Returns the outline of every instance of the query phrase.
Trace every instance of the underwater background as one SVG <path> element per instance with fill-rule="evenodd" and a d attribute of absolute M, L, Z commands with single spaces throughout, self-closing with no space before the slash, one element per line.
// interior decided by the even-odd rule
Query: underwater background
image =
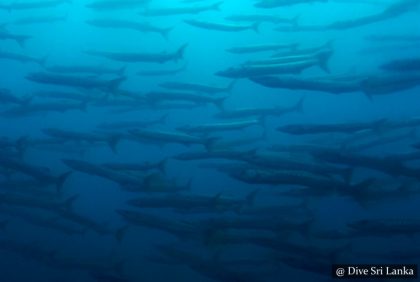
<path fill-rule="evenodd" d="M 416 0 L 246 0 L 242 1 L 178 0 L 32 0 L 0 1 L 0 260 L 1 282 L 34 281 L 38 282 L 95 281 L 108 282 L 145 281 L 330 281 L 332 264 L 418 263 L 420 259 L 419 235 L 420 149 L 419 128 L 420 40 L 420 2 Z"/>

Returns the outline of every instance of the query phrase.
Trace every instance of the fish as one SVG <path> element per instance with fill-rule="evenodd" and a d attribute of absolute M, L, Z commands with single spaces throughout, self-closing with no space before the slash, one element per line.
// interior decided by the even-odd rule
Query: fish
<path fill-rule="evenodd" d="M 244 54 L 261 52 L 274 51 L 275 51 L 283 49 L 289 50 L 287 49 L 293 50 L 297 48 L 298 44 L 296 43 L 292 43 L 294 44 L 274 44 L 258 45 L 254 45 L 238 47 L 233 47 L 225 50 L 228 52 L 236 54 Z"/>
<path fill-rule="evenodd" d="M 187 67 L 187 65 L 185 64 L 180 67 L 172 69 L 151 70 L 145 70 L 139 71 L 138 70 L 137 75 L 142 76 L 163 76 L 174 75 L 185 71 Z"/>
<path fill-rule="evenodd" d="M 387 122 L 387 119 L 380 119 L 369 122 L 350 123 L 312 124 L 295 124 L 282 126 L 277 128 L 277 130 L 286 133 L 298 135 L 311 134 L 334 133 L 340 133 L 351 134 L 362 131 L 367 130 L 379 130 L 383 124 L 385 126 Z"/>
<path fill-rule="evenodd" d="M 413 71 L 416 72 L 420 71 L 420 58 L 409 58 L 405 59 L 398 59 L 384 64 L 379 67 L 387 71 L 409 72 Z"/>
<path fill-rule="evenodd" d="M 295 74 L 299 74 L 306 69 L 315 66 L 324 66 L 323 61 L 320 61 L 318 57 L 316 59 L 288 62 L 289 63 L 267 64 L 255 65 L 249 64 L 245 64 L 235 67 L 231 67 L 225 70 L 219 71 L 215 73 L 215 75 L 223 77 L 238 79 L 239 78 L 251 78 L 257 77 L 274 75 Z"/>
<path fill-rule="evenodd" d="M 8 89 L 0 89 L 0 103 L 3 104 L 12 104 L 23 105 L 27 104 L 31 102 L 31 97 L 21 97 L 13 95 Z"/>
<path fill-rule="evenodd" d="M 0 27 L 0 40 L 12 40 L 16 42 L 19 46 L 23 48 L 25 45 L 27 40 L 31 39 L 33 37 L 26 35 L 22 35 L 10 33 L 3 27 Z"/>
<path fill-rule="evenodd" d="M 325 3 L 329 1 L 329 0 L 280 0 L 259 0 L 255 5 L 254 3 L 254 7 L 268 9 L 280 7 L 290 6 L 300 4 L 306 4 L 319 2 L 321 3 Z"/>
<path fill-rule="evenodd" d="M 178 15 L 193 14 L 197 14 L 208 11 L 219 11 L 221 6 L 223 2 L 220 2 L 222 1 L 207 5 L 195 6 L 174 7 L 172 8 L 149 8 L 145 9 L 145 11 L 140 13 L 140 15 L 148 17 L 172 16 Z"/>
<path fill-rule="evenodd" d="M 151 32 L 160 34 L 164 39 L 168 39 L 169 34 L 173 28 L 163 28 L 155 26 L 147 22 L 139 22 L 120 19 L 110 18 L 98 18 L 96 19 L 87 20 L 86 23 L 93 26 L 100 28 L 126 29 L 138 31 L 143 33 L 147 33 Z"/>
<path fill-rule="evenodd" d="M 238 211 L 247 206 L 252 206 L 256 195 L 257 191 L 253 191 L 247 195 L 246 199 L 240 199 L 224 197 L 220 194 L 216 194 L 215 196 L 182 194 L 181 193 L 177 194 L 154 197 L 143 197 L 129 200 L 127 203 L 132 206 L 142 208 L 171 208 L 178 212 L 190 212 L 192 213 L 203 210 L 209 212 Z"/>
<path fill-rule="evenodd" d="M 277 15 L 259 14 L 234 14 L 236 15 L 232 15 L 225 17 L 226 20 L 234 22 L 265 22 L 275 24 L 284 24 L 297 25 L 297 22 L 299 17 L 289 18 L 284 18 Z"/>
<path fill-rule="evenodd" d="M 86 102 L 76 103 L 71 103 L 59 101 L 58 102 L 30 103 L 26 103 L 0 112 L 0 116 L 5 117 L 25 117 L 31 115 L 42 113 L 53 112 L 61 113 L 74 110 L 85 111 L 86 109 Z"/>
<path fill-rule="evenodd" d="M 212 104 L 222 110 L 224 102 L 228 97 L 217 97 L 206 95 L 192 93 L 188 92 L 168 91 L 152 91 L 146 94 L 146 99 L 153 105 L 157 104 L 163 101 L 183 101 L 190 102 L 198 104 Z"/>
<path fill-rule="evenodd" d="M 121 77 L 125 74 L 126 66 L 117 69 L 115 68 L 107 68 L 106 66 L 96 65 L 52 65 L 43 67 L 48 71 L 52 73 L 71 74 L 86 74 L 99 75 L 97 76 L 110 74 L 111 75 L 116 75 Z"/>
<path fill-rule="evenodd" d="M 284 75 L 280 76 L 262 76 L 250 77 L 249 79 L 254 82 L 268 88 L 274 88 L 296 90 L 302 90 L 328 93 L 336 95 L 350 93 L 358 92 L 362 90 L 362 83 L 366 77 L 364 76 L 349 77 L 349 79 L 339 80 L 332 78 L 327 77 L 323 78 L 316 77 L 312 78 L 302 78 L 301 76 L 293 75 Z"/>
<path fill-rule="evenodd" d="M 194 126 L 185 126 L 177 128 L 177 130 L 187 133 L 191 134 L 204 133 L 219 132 L 237 130 L 241 130 L 251 126 L 263 126 L 264 119 L 260 118 L 261 119 L 242 120 L 227 122 L 213 123 L 205 124 Z"/>
<path fill-rule="evenodd" d="M 111 169 L 115 171 L 122 171 L 131 172 L 142 171 L 157 170 L 165 174 L 166 168 L 167 159 L 166 158 L 156 163 L 152 163 L 148 162 L 142 163 L 123 162 L 115 163 L 117 162 L 109 163 L 104 163 L 100 165 L 102 166 Z"/>
<path fill-rule="evenodd" d="M 37 0 L 39 1 L 12 2 L 11 4 L 5 5 L 2 6 L 1 9 L 6 9 L 10 11 L 15 10 L 25 10 L 40 9 L 51 8 L 59 6 L 65 4 L 72 4 L 72 0 Z"/>
<path fill-rule="evenodd" d="M 280 116 L 290 113 L 299 112 L 303 112 L 303 108 L 304 98 L 302 98 L 292 105 L 287 107 L 283 107 L 277 106 L 278 107 L 255 108 L 242 108 L 231 110 L 225 110 L 215 115 L 216 118 L 227 119 L 236 119 L 254 117 Z"/>
<path fill-rule="evenodd" d="M 69 75 L 61 75 L 44 72 L 36 72 L 27 74 L 25 78 L 30 81 L 41 84 L 55 85 L 69 87 L 73 87 L 87 89 L 97 89 L 107 91 L 115 91 L 120 85 L 120 84 L 126 80 L 126 77 L 119 77 L 115 79 L 106 80 L 104 79 L 98 79 L 90 77 L 83 76 Z"/>
<path fill-rule="evenodd" d="M 64 183 L 71 173 L 72 172 L 67 172 L 62 174 L 58 176 L 54 175 L 48 170 L 44 168 L 37 166 L 32 165 L 23 161 L 10 158 L 6 157 L 0 157 L 0 167 L 8 169 L 17 171 L 32 177 L 42 183 L 48 183 L 55 184 L 58 192 L 62 189 Z"/>
<path fill-rule="evenodd" d="M 16 53 L 12 52 L 4 51 L 0 51 L 0 59 L 5 60 L 10 60 L 17 61 L 23 63 L 33 62 L 42 66 L 45 64 L 46 58 L 47 57 L 41 58 L 37 58 L 33 57 L 23 54 Z"/>
<path fill-rule="evenodd" d="M 89 3 L 85 5 L 87 8 L 99 11 L 104 11 L 124 9 L 130 9 L 140 7 L 142 7 L 151 1 L 149 0 L 96 0 L 94 1 Z"/>
<path fill-rule="evenodd" d="M 97 126 L 99 129 L 108 130 L 122 130 L 138 128 L 151 127 L 151 126 L 165 124 L 167 119 L 168 115 L 164 115 L 159 118 L 154 120 L 136 121 L 130 121 L 110 122 L 102 123 Z"/>
<path fill-rule="evenodd" d="M 67 20 L 68 15 L 60 16 L 48 15 L 44 15 L 46 16 L 32 16 L 28 17 L 20 18 L 14 21 L 13 22 L 14 25 L 24 26 L 25 25 L 44 24 L 55 23 L 65 21 Z"/>
<path fill-rule="evenodd" d="M 222 23 L 193 20 L 184 20 L 184 22 L 191 26 L 203 29 L 220 31 L 229 32 L 238 32 L 248 30 L 252 30 L 258 33 L 259 31 L 259 27 L 260 23 L 255 23 L 251 25 L 235 25 Z"/>
<path fill-rule="evenodd" d="M 129 130 L 128 132 L 132 135 L 140 140 L 146 140 L 167 143 L 178 143 L 187 146 L 195 144 L 203 145 L 207 148 L 211 148 L 210 147 L 216 139 L 214 138 L 207 138 L 199 137 L 179 132 L 175 131 L 166 131 L 150 130 L 145 129 L 141 130 Z"/>
<path fill-rule="evenodd" d="M 103 142 L 109 145 L 109 146 L 114 153 L 118 149 L 116 148 L 121 138 L 120 134 L 101 134 L 86 132 L 81 132 L 69 130 L 60 129 L 56 128 L 47 128 L 42 130 L 43 133 L 51 137 L 59 139 L 65 142 L 71 141 L 74 142 L 85 142 L 90 143 Z"/>
<path fill-rule="evenodd" d="M 178 90 L 182 91 L 203 92 L 201 93 L 212 94 L 222 93 L 225 92 L 230 93 L 235 85 L 235 81 L 232 81 L 230 84 L 225 87 L 224 87 L 209 85 L 195 83 L 183 82 L 164 82 L 159 84 L 160 87 L 167 89 L 178 91 Z"/>
<path fill-rule="evenodd" d="M 135 53 L 115 52 L 93 51 L 93 50 L 85 52 L 86 54 L 99 57 L 105 58 L 116 61 L 131 63 L 145 62 L 150 63 L 159 63 L 161 64 L 170 61 L 178 61 L 183 59 L 185 50 L 189 44 L 185 44 L 173 52 L 148 53 Z"/>
<path fill-rule="evenodd" d="M 268 65 L 285 64 L 294 62 L 305 61 L 318 60 L 318 64 L 321 69 L 326 73 L 330 73 L 328 63 L 333 53 L 333 50 L 325 50 L 314 54 L 308 55 L 302 55 L 290 56 L 278 57 L 262 60 L 257 60 L 249 61 L 245 62 L 245 65 Z"/>

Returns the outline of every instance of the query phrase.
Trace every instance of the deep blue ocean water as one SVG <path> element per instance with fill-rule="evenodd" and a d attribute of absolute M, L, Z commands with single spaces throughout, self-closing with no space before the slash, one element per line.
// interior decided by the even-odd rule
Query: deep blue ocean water
<path fill-rule="evenodd" d="M 0 5 L 0 89 L 20 102 L 0 101 L 1 146 L 0 217 L 0 259 L 1 281 L 67 282 L 76 281 L 330 281 L 332 263 L 418 263 L 420 259 L 419 238 L 418 195 L 420 174 L 419 157 L 407 162 L 382 159 L 387 156 L 418 152 L 417 125 L 393 128 L 388 124 L 412 120 L 419 115 L 420 32 L 419 7 L 414 3 L 398 15 L 390 13 L 373 22 L 340 29 L 329 28 L 330 24 L 379 14 L 401 0 L 385 0 L 307 2 L 273 8 L 257 8 L 257 1 L 221 0 L 220 9 L 208 9 L 202 12 L 160 16 L 145 16 L 149 10 L 207 7 L 217 1 L 152 0 L 127 8 L 96 9 L 89 6 L 91 1 L 2 1 Z M 218 149 L 157 140 L 135 140 L 126 128 L 105 131 L 98 128 L 99 124 L 124 121 L 151 121 L 166 116 L 165 122 L 149 126 L 146 130 L 178 133 L 181 126 L 194 126 L 230 121 L 214 117 L 221 112 L 242 108 L 290 107 L 303 98 L 303 109 L 276 116 L 262 115 L 263 124 L 238 130 L 192 135 L 200 140 L 215 137 L 213 145 L 263 136 L 260 140 L 223 147 L 226 152 L 243 152 L 244 156 L 253 159 L 262 153 L 275 156 L 279 154 L 269 150 L 276 145 L 292 146 L 299 145 L 325 146 L 335 153 L 371 157 L 386 166 L 388 170 L 346 162 L 332 162 L 316 158 L 309 149 L 289 150 L 281 154 L 281 159 L 325 167 L 354 169 L 348 183 L 335 175 L 300 169 L 253 166 L 239 171 L 242 177 L 248 170 L 257 171 L 252 184 L 234 177 L 237 170 L 200 168 L 203 163 L 231 164 L 231 159 L 177 161 L 174 156 L 190 152 L 214 152 Z M 257 83 L 246 77 L 234 79 L 217 75 L 219 71 L 243 65 L 247 61 L 268 59 L 283 50 L 238 54 L 227 52 L 228 48 L 275 44 L 298 44 L 289 52 L 322 46 L 329 41 L 331 52 L 328 74 L 315 64 L 299 72 L 273 73 L 273 76 L 341 82 L 352 76 L 364 79 L 375 76 L 389 78 L 414 76 L 410 82 L 381 82 L 388 91 L 385 95 L 367 95 L 362 88 L 352 92 L 338 94 L 308 89 L 269 88 Z M 173 91 L 160 87 L 164 82 L 180 82 L 225 87 L 234 81 L 231 92 L 211 94 L 183 90 L 195 96 L 226 97 L 222 110 L 211 103 L 188 104 L 186 108 L 167 109 L 144 98 L 152 92 Z M 296 191 L 306 187 L 313 192 L 323 188 L 314 185 L 294 185 L 285 180 L 267 184 L 258 172 L 267 176 L 282 173 L 323 179 L 326 186 L 339 182 L 349 189 L 364 180 L 373 180 L 365 189 L 378 189 L 369 201 L 361 203 L 354 197 L 331 192 L 321 196 L 303 193 L 295 198 L 282 195 L 284 191 Z M 176 194 L 192 196 L 206 195 L 213 207 L 205 213 L 193 209 L 182 212 L 168 208 L 142 208 L 128 205 L 129 199 L 168 196 Z M 251 28 L 233 32 L 200 28 L 188 24 L 185 19 L 228 25 L 250 26 L 253 22 L 237 22 L 226 20 L 230 15 L 271 15 L 284 19 L 297 19 L 297 23 L 260 23 L 257 32 Z M 87 162 L 97 167 L 104 163 L 151 163 L 166 162 L 164 173 L 157 170 L 135 173 L 110 169 L 108 176 L 68 166 L 62 161 L 70 159 Z M 320 134 L 287 134 L 276 129 L 291 124 L 343 124 L 376 122 L 382 121 L 364 130 L 341 133 L 328 131 Z M 150 54 L 173 53 L 184 44 L 188 44 L 182 57 L 164 63 L 135 61 L 125 62 L 90 55 L 88 51 Z M 291 206 L 283 210 L 249 217 L 239 209 L 224 211 L 218 206 L 224 197 L 243 199 L 256 190 L 256 198 L 246 208 Z M 118 88 L 105 88 L 75 85 L 67 82 L 35 81 L 27 78 L 30 73 L 76 77 L 85 81 L 125 78 Z M 86 23 L 93 19 L 118 19 L 171 29 L 166 39 L 158 33 L 119 28 L 102 28 Z M 111 172 L 138 179 L 138 190 L 153 184 L 170 187 L 191 184 L 190 190 L 179 192 L 132 192 L 109 176 Z M 45 134 L 47 128 L 87 133 L 106 139 L 112 134 L 119 139 L 115 152 L 105 143 L 97 140 L 77 140 Z M 269 222 L 272 229 L 212 227 L 205 219 L 249 219 L 252 223 Z M 125 69 L 123 74 L 58 73 L 51 66 L 94 66 L 98 68 Z M 154 216 L 167 222 L 158 229 L 128 220 L 119 214 L 119 210 L 128 210 Z M 351 229 L 348 224 L 363 219 L 396 219 L 397 223 L 388 228 Z M 417 70 L 384 71 L 381 66 L 394 60 L 417 58 Z M 343 143 L 352 138 L 361 143 L 374 140 L 379 143 L 361 151 L 346 151 Z M 52 180 L 34 177 L 34 169 L 53 178 L 72 170 L 58 193 Z M 68 92 L 85 96 L 85 101 L 41 97 L 47 93 Z M 42 16 L 63 17 L 58 21 L 20 25 L 18 20 Z M 164 76 L 141 76 L 138 71 L 172 70 L 186 66 L 184 71 Z M 349 235 L 342 238 L 321 238 L 320 233 L 331 230 Z M 37 58 L 39 62 L 21 62 L 10 57 L 10 53 Z M 54 107 L 79 103 L 81 109 L 57 112 Z M 44 8 L 19 8 L 19 3 L 48 3 Z M 68 234 L 51 226 L 55 224 L 78 230 L 80 234 Z M 89 222 L 65 220 L 62 213 L 76 214 Z M 51 109 L 29 112 L 32 106 L 47 104 Z M 256 238 L 270 238 L 271 246 L 258 244 Z M 315 49 L 297 62 L 314 60 Z M 13 36 L 30 36 L 21 46 Z M 178 224 L 185 233 L 177 234 L 169 224 Z M 398 135 L 404 136 L 384 144 L 379 141 Z M 325 27 L 318 30 L 299 30 L 308 26 Z M 70 208 L 63 202 L 77 195 Z M 33 183 L 28 190 L 19 180 Z M 403 89 L 390 89 L 398 83 L 404 84 Z M 252 115 L 238 120 L 256 119 L 260 115 Z M 104 228 L 106 232 L 95 232 L 95 225 Z M 15 163 L 29 165 L 29 172 Z M 304 231 L 294 228 L 301 221 Z M 7 114 L 13 110 L 23 110 L 15 115 Z M 386 198 L 389 188 L 396 193 Z M 118 230 L 125 235 L 117 240 Z M 241 163 L 253 165 L 249 159 Z M 293 54 L 282 54 L 290 59 Z M 345 191 L 350 196 L 357 192 Z"/>

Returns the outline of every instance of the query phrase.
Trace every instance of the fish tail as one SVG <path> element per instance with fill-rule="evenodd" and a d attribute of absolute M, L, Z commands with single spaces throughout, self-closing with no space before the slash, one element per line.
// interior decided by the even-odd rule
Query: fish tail
<path fill-rule="evenodd" d="M 170 28 L 165 28 L 160 31 L 161 36 L 166 40 L 170 39 L 169 38 L 169 36 L 171 32 L 173 29 L 173 27 L 168 27 Z"/>
<path fill-rule="evenodd" d="M 130 226 L 131 225 L 126 225 L 116 230 L 115 234 L 115 238 L 116 238 L 118 242 L 121 242 L 125 236 L 127 231 Z"/>
<path fill-rule="evenodd" d="M 24 48 L 27 40 L 31 38 L 30 36 L 16 36 L 15 39 L 17 43 L 18 43 L 21 48 Z"/>
<path fill-rule="evenodd" d="M 66 211 L 71 211 L 73 209 L 73 205 L 76 200 L 77 200 L 79 196 L 78 194 L 73 196 L 65 200 L 64 206 Z"/>
<path fill-rule="evenodd" d="M 323 51 L 325 52 L 320 52 L 317 57 L 318 57 L 319 65 L 319 66 L 324 72 L 329 73 L 330 73 L 329 65 L 328 64 L 333 52 L 331 51 Z"/>
<path fill-rule="evenodd" d="M 184 44 L 177 50 L 175 57 L 175 60 L 180 60 L 184 58 L 185 49 L 187 48 L 188 44 L 188 43 Z"/>
<path fill-rule="evenodd" d="M 126 78 L 124 75 L 123 77 L 121 77 L 114 79 L 109 82 L 109 89 L 110 91 L 114 91 L 118 89 L 122 82 L 123 82 L 127 79 Z"/>
<path fill-rule="evenodd" d="M 64 184 L 64 183 L 68 177 L 72 174 L 72 171 L 67 171 L 69 172 L 64 173 L 57 178 L 56 183 L 57 192 L 61 192 L 62 188 Z"/>

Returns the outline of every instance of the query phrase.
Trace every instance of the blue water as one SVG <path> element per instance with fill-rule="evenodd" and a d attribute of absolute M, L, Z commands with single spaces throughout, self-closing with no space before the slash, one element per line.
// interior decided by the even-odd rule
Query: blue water
<path fill-rule="evenodd" d="M 185 19 L 235 24 L 224 19 L 228 16 L 242 14 L 264 14 L 287 18 L 298 17 L 299 25 L 324 25 L 337 21 L 361 17 L 379 12 L 397 0 L 365 1 L 331 1 L 327 3 L 309 3 L 269 9 L 254 8 L 255 1 L 223 1 L 219 11 L 207 11 L 193 15 L 146 17 L 138 15 L 144 8 L 99 11 L 86 7 L 89 1 L 76 0 L 55 7 L 23 10 L 0 10 L 0 22 L 9 33 L 32 36 L 22 47 L 12 40 L 0 40 L 0 50 L 46 59 L 44 67 L 32 62 L 24 63 L 1 58 L 0 88 L 10 90 L 15 97 L 32 97 L 31 103 L 60 101 L 35 96 L 41 91 L 69 91 L 85 94 L 97 94 L 99 90 L 93 90 L 36 83 L 25 78 L 28 73 L 45 71 L 45 66 L 62 65 L 93 65 L 116 69 L 126 66 L 125 78 L 119 89 L 131 91 L 140 96 L 151 91 L 163 90 L 158 85 L 164 82 L 177 81 L 222 86 L 227 85 L 233 80 L 215 75 L 218 71 L 239 65 L 248 60 L 269 58 L 273 52 L 234 54 L 224 51 L 228 48 L 251 45 L 299 43 L 300 48 L 314 48 L 332 40 L 333 55 L 329 64 L 332 73 L 326 74 L 317 67 L 307 68 L 299 76 L 304 77 L 349 74 L 359 75 L 380 73 L 379 65 L 396 59 L 419 57 L 419 41 L 397 43 L 365 40 L 370 35 L 395 35 L 420 36 L 419 9 L 383 21 L 345 30 L 290 32 L 275 31 L 276 24 L 262 23 L 258 31 L 227 32 L 202 29 L 185 24 Z M 117 240 L 112 232 L 103 236 L 86 227 L 84 234 L 67 235 L 62 232 L 30 223 L 0 210 L 0 220 L 8 223 L 0 232 L 2 242 L 12 242 L 21 248 L 0 244 L 0 280 L 5 282 L 24 281 L 44 282 L 93 281 L 143 281 L 328 281 L 331 270 L 326 268 L 323 275 L 288 265 L 275 257 L 292 257 L 301 263 L 320 260 L 315 253 L 300 254 L 286 251 L 274 254 L 274 250 L 249 244 L 206 243 L 188 238 L 178 238 L 165 231 L 131 224 L 122 240 Z M 279 194 L 291 185 L 250 184 L 234 179 L 226 172 L 200 168 L 199 164 L 215 161 L 179 161 L 171 158 L 181 153 L 203 150 L 201 145 L 159 144 L 136 142 L 124 139 L 118 144 L 116 154 L 106 145 L 67 143 L 62 148 L 77 150 L 67 153 L 29 145 L 23 156 L 24 163 L 39 166 L 56 176 L 70 170 L 61 159 L 75 159 L 97 164 L 108 162 L 157 162 L 167 158 L 165 178 L 183 186 L 191 180 L 191 195 L 227 196 L 242 199 L 258 188 L 255 207 L 297 205 L 303 201 L 310 212 L 311 230 L 341 230 L 347 223 L 364 218 L 418 218 L 418 196 L 414 193 L 402 199 L 390 199 L 361 206 L 350 198 L 332 195 L 323 197 L 285 197 Z M 367 122 L 380 119 L 403 120 L 418 116 L 418 86 L 386 95 L 374 96 L 371 100 L 362 91 L 339 95 L 315 91 L 268 88 L 246 79 L 237 80 L 231 93 L 213 94 L 227 97 L 223 108 L 230 109 L 253 107 L 289 107 L 304 97 L 303 112 L 290 113 L 277 117 L 268 117 L 265 121 L 266 138 L 259 142 L 238 147 L 232 150 L 266 149 L 273 145 L 319 144 L 339 144 L 342 134 L 330 134 L 294 136 L 277 131 L 276 127 L 297 123 L 324 123 Z M 55 128 L 84 132 L 97 132 L 96 126 L 104 122 L 154 120 L 168 113 L 167 122 L 149 128 L 159 130 L 173 130 L 182 126 L 221 122 L 213 117 L 221 110 L 211 104 L 188 109 L 131 108 L 127 111 L 118 112 L 119 107 L 100 107 L 89 101 L 85 111 L 49 112 L 17 117 L 0 116 L 1 136 L 14 141 L 24 136 L 28 140 L 47 139 L 42 129 Z M 64 183 L 59 202 L 77 195 L 71 210 L 114 231 L 128 224 L 115 210 L 122 209 L 142 211 L 173 221 L 199 220 L 208 216 L 227 218 L 236 214 L 216 212 L 207 215 L 177 212 L 166 209 L 139 209 L 126 204 L 129 199 L 151 196 L 156 193 L 131 193 L 103 177 L 74 171 Z M 419 242 L 418 234 L 372 236 L 339 240 L 326 240 L 285 230 L 271 236 L 282 243 L 296 242 L 325 249 L 335 246 L 347 246 L 338 259 L 323 262 L 328 266 L 334 263 L 419 263 L 420 256 L 406 260 L 371 257 L 362 254 L 380 254 L 395 250 L 408 251 Z M 205 266 L 214 267 L 219 261 L 254 260 L 261 263 L 224 265 L 238 274 L 237 278 L 212 278 L 196 270 L 180 259 L 166 263 L 155 262 L 150 258 L 163 255 L 156 246 L 168 245 L 201 257 Z M 164 63 L 123 63 L 85 54 L 89 50 L 149 53 L 172 52 L 188 42 L 183 60 Z M 167 40 L 157 33 L 145 33 L 123 29 L 103 29 L 86 24 L 86 20 L 103 17 L 145 22 L 161 27 L 173 27 Z M 416 151 L 411 145 L 419 141 L 417 136 L 369 149 L 363 153 L 377 157 Z M 353 182 L 371 178 L 398 186 L 410 181 L 413 186 L 418 187 L 418 179 L 386 175 L 376 171 L 355 168 Z M 223 141 L 257 137 L 265 132 L 261 127 L 256 126 L 237 131 L 213 134 Z M 14 24 L 15 20 L 38 15 L 67 16 L 65 21 L 21 26 Z M 149 0 L 149 8 L 168 8 L 210 4 L 214 1 L 201 1 L 189 4 L 181 1 Z M 187 70 L 168 76 L 145 77 L 137 75 L 138 71 L 174 69 L 185 65 Z M 0 206 L 17 208 L 35 216 L 40 210 L 5 204 L 0 200 Z M 60 215 L 44 212 L 43 219 L 60 222 Z M 111 105 L 122 98 L 112 92 L 106 99 Z M 266 235 L 265 231 L 245 230 L 242 235 Z M 26 195 L 0 187 L 3 195 Z M 18 106 L 6 103 L 0 106 L 2 112 Z M 61 268 L 50 261 L 72 261 Z M 288 153 L 289 160 L 299 160 L 299 153 Z M 17 173 L 11 179 L 28 179 L 26 175 Z M 88 268 L 88 264 L 105 265 L 102 269 Z M 419 168 L 418 161 L 409 164 L 414 169 Z M 116 75 L 106 75 L 99 78 L 115 79 Z M 300 220 L 291 214 L 287 220 Z M 56 192 L 54 187 L 46 187 L 48 191 Z M 2 0 L 1 5 L 7 5 L 9 1 Z M 82 74 L 93 79 L 98 77 Z M 2 155 L 8 150 L 1 148 Z M 272 214 L 271 219 L 280 215 Z"/>

